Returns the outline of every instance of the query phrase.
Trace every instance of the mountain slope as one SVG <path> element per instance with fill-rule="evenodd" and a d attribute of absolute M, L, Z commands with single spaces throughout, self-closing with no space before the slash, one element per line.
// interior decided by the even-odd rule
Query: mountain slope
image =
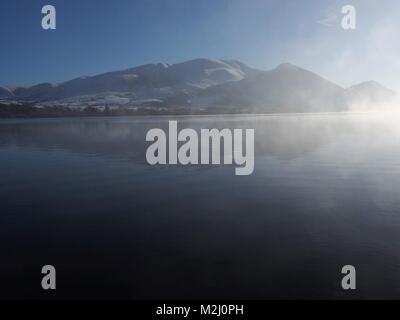
<path fill-rule="evenodd" d="M 256 71 L 239 62 L 234 61 L 203 59 L 198 59 L 172 65 L 166 64 L 149 64 L 129 69 L 106 73 L 90 77 L 82 77 L 53 86 L 47 83 L 27 88 L 17 88 L 13 93 L 20 99 L 39 101 L 58 100 L 81 96 L 102 94 L 110 92 L 117 93 L 130 93 L 132 99 L 153 99 L 172 96 L 178 93 L 189 93 L 214 85 L 230 81 L 237 81 L 243 79 L 248 75 L 255 74 Z"/>
<path fill-rule="evenodd" d="M 13 96 L 13 92 L 7 88 L 1 87 L 0 88 L 0 99 L 12 98 L 11 97 Z"/>
<path fill-rule="evenodd" d="M 362 110 L 369 109 L 373 108 L 377 106 L 381 109 L 387 107 L 391 107 L 397 98 L 397 93 L 384 87 L 380 84 L 374 81 L 367 81 L 353 86 L 347 89 L 346 91 L 348 103 L 351 109 L 356 110 Z"/>
<path fill-rule="evenodd" d="M 367 110 L 393 104 L 394 99 L 398 97 L 396 93 L 372 81 L 367 82 L 345 89 L 309 71 L 287 63 L 280 65 L 271 71 L 263 71 L 251 68 L 238 61 L 230 60 L 197 59 L 175 64 L 148 64 L 128 69 L 105 73 L 95 76 L 78 78 L 56 85 L 45 83 L 26 88 L 21 87 L 10 90 L 6 88 L 0 88 L 0 100 L 30 101 L 42 106 L 58 106 L 72 108 L 81 108 L 90 107 L 103 109 L 107 106 L 114 108 L 131 108 L 136 109 L 140 107 L 164 108 L 197 107 L 205 108 L 212 107 L 221 107 L 226 111 L 279 113 L 284 112 L 328 112 L 358 110 Z"/>
<path fill-rule="evenodd" d="M 259 74 L 234 83 L 228 83 L 208 88 L 196 96 L 192 101 L 193 105 L 200 106 L 205 106 L 210 105 L 244 107 L 265 112 L 300 112 L 339 111 L 346 110 L 347 106 L 345 90 L 332 82 L 328 81 L 313 73 L 290 64 L 281 64 L 276 69 L 269 71 L 263 72 Z"/>

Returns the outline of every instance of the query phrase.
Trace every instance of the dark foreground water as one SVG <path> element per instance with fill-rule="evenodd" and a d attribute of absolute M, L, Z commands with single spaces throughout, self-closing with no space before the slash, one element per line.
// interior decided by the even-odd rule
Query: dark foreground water
<path fill-rule="evenodd" d="M 233 166 L 151 166 L 146 163 L 145 152 L 148 145 L 145 141 L 146 130 L 157 127 L 167 128 L 169 117 L 0 120 L 0 298 L 127 298 L 131 299 L 216 298 L 264 299 L 269 298 L 400 298 L 400 129 L 398 115 L 267 116 L 175 117 L 181 128 L 255 128 L 255 170 L 252 176 L 235 176 Z M 57 291 L 45 292 L 41 289 L 41 267 L 48 263 L 57 268 Z M 357 268 L 357 290 L 350 292 L 341 290 L 341 267 L 348 264 Z"/>

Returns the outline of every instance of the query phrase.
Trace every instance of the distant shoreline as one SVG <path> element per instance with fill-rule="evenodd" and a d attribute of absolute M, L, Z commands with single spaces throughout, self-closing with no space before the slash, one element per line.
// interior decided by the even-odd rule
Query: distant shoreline
<path fill-rule="evenodd" d="M 65 118 L 93 118 L 116 117 L 152 117 L 156 116 L 163 117 L 188 117 L 192 116 L 201 117 L 207 117 L 211 116 L 215 117 L 234 116 L 267 116 L 271 117 L 276 116 L 308 116 L 341 115 L 371 114 L 382 113 L 381 111 L 348 111 L 314 112 L 298 112 L 294 113 L 286 112 L 281 113 L 273 112 L 248 112 L 248 110 L 242 110 L 238 109 L 232 112 L 231 108 L 209 108 L 205 109 L 183 108 L 177 108 L 169 110 L 141 109 L 134 110 L 124 109 L 105 111 L 94 109 L 84 109 L 54 108 L 50 107 L 46 108 L 38 108 L 28 105 L 10 105 L 0 104 L 0 119 L 34 119 Z"/>

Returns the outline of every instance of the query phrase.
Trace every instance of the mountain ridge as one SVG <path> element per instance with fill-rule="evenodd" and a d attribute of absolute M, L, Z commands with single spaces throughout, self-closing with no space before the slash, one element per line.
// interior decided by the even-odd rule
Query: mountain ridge
<path fill-rule="evenodd" d="M 366 81 L 347 88 L 342 87 L 324 78 L 313 72 L 290 63 L 283 63 L 271 70 L 264 71 L 252 68 L 237 60 L 224 60 L 200 58 L 174 64 L 161 63 L 141 65 L 131 68 L 103 73 L 92 76 L 80 77 L 57 84 L 43 83 L 28 87 L 20 87 L 12 88 L 0 87 L 0 100 L 26 101 L 45 106 L 61 106 L 75 108 L 91 107 L 98 108 L 110 107 L 117 108 L 147 107 L 162 108 L 185 107 L 199 108 L 220 107 L 230 107 L 234 109 L 246 109 L 251 111 L 290 112 L 345 111 L 357 105 L 366 109 L 381 104 L 389 104 L 398 94 L 374 81 Z"/>

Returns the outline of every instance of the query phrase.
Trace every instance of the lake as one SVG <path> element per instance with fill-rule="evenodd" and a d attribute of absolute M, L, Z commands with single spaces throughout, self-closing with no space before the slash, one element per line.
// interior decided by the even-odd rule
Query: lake
<path fill-rule="evenodd" d="M 0 120 L 0 298 L 37 298 L 212 299 L 276 299 L 309 298 L 345 299 L 358 298 L 400 298 L 400 135 L 399 114 L 364 114 L 203 116 L 35 119 Z M 146 150 L 150 143 L 145 141 L 147 131 L 153 128 L 167 129 L 169 120 L 177 120 L 180 128 L 231 128 L 255 128 L 255 170 L 251 176 L 235 176 L 233 165 L 151 166 L 146 162 Z M 50 292 L 41 289 L 41 267 L 47 264 L 54 265 L 57 271 L 57 290 Z M 343 265 L 354 265 L 357 271 L 357 291 L 344 291 L 341 287 Z"/>

